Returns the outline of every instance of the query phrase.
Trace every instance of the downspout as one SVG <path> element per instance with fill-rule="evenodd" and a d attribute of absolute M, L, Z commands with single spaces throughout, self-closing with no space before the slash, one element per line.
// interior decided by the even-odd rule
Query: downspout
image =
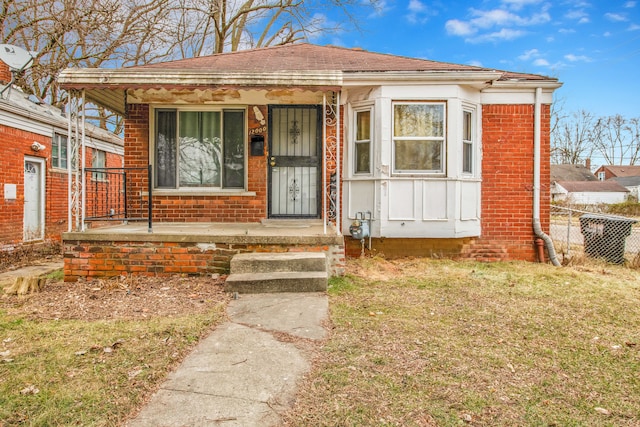
<path fill-rule="evenodd" d="M 535 92 L 534 121 L 534 174 L 533 193 L 534 197 L 533 202 L 533 230 L 537 238 L 542 239 L 547 250 L 550 260 L 554 266 L 561 266 L 556 255 L 552 240 L 542 229 L 540 219 L 540 203 L 541 175 L 540 171 L 541 167 L 541 106 L 542 88 L 538 87 Z"/>

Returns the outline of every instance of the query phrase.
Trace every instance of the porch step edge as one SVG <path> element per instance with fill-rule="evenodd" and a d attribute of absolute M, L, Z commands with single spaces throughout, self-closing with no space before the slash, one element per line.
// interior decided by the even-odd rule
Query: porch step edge
<path fill-rule="evenodd" d="M 232 273 L 226 279 L 224 287 L 226 292 L 251 293 L 295 292 L 322 292 L 327 290 L 328 280 L 328 275 L 326 271 L 321 272 L 317 271 L 307 272 L 302 272 L 296 271 L 294 272 L 249 273 Z"/>
<path fill-rule="evenodd" d="M 230 270 L 231 274 L 261 273 L 282 272 L 294 272 L 298 271 L 313 272 L 327 272 L 327 258 L 325 253 L 319 252 L 285 252 L 283 253 L 246 253 L 233 256 L 230 262 Z"/>

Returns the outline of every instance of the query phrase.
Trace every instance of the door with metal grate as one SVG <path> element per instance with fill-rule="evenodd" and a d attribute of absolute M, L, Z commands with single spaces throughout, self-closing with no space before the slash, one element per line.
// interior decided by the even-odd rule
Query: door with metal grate
<path fill-rule="evenodd" d="M 320 210 L 321 142 L 320 106 L 271 106 L 269 113 L 270 144 L 269 153 L 269 216 L 273 218 L 318 218 Z"/>

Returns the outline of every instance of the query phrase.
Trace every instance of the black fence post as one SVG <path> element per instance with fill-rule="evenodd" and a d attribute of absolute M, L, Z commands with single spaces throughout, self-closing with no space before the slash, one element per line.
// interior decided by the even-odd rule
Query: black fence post
<path fill-rule="evenodd" d="M 148 232 L 152 234 L 152 225 L 153 203 L 152 190 L 153 186 L 152 177 L 153 179 L 152 170 L 152 165 L 149 164 L 148 167 Z"/>

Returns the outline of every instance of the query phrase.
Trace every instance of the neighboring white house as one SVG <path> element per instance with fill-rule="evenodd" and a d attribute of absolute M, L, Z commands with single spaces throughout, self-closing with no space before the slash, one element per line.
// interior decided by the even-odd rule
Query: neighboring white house
<path fill-rule="evenodd" d="M 558 181 L 553 184 L 552 192 L 553 201 L 567 201 L 573 204 L 589 205 L 622 203 L 626 200 L 629 194 L 629 190 L 618 183 L 614 181 Z"/>
<path fill-rule="evenodd" d="M 615 181 L 629 190 L 629 196 L 633 197 L 637 200 L 639 200 L 640 192 L 640 176 L 626 176 L 622 177 L 615 177 L 610 179 L 611 181 Z"/>

